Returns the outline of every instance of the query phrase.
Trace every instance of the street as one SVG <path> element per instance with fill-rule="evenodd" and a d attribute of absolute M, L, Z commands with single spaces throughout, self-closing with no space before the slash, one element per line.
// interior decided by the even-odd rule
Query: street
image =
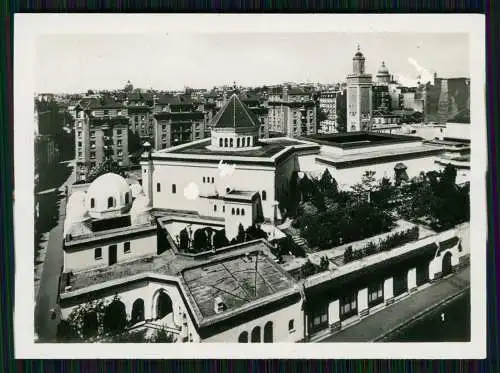
<path fill-rule="evenodd" d="M 50 314 L 50 310 L 57 307 L 57 298 L 60 272 L 63 264 L 63 253 L 62 249 L 63 229 L 65 214 L 66 200 L 63 196 L 59 201 L 57 220 L 57 224 L 49 231 L 42 268 L 35 308 L 35 331 L 41 341 L 49 341 L 55 338 L 57 328 L 58 318 L 51 319 Z M 75 176 L 72 162 L 66 163 L 60 163 L 61 169 L 64 175 L 69 171 L 69 177 L 63 182 L 58 191 L 54 192 L 60 194 L 64 193 L 64 187 L 71 184 L 75 180 Z M 44 209 L 40 209 L 40 226 L 47 226 L 46 220 L 51 218 L 50 213 Z"/>
<path fill-rule="evenodd" d="M 465 290 L 470 282 L 470 267 L 467 268 L 424 289 L 378 312 L 363 319 L 358 323 L 347 328 L 335 334 L 326 337 L 318 342 L 364 342 L 373 341 L 381 337 L 390 331 L 395 330 L 402 326 L 419 313 L 423 312 L 444 301 L 447 297 Z"/>

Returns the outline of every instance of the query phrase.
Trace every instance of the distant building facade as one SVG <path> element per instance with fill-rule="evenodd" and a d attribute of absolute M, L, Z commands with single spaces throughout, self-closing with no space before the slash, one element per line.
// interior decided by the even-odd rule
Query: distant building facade
<path fill-rule="evenodd" d="M 281 90 L 276 89 L 270 94 L 268 102 L 269 112 L 268 111 L 269 130 L 275 132 L 283 134 L 284 136 L 295 137 L 314 134 L 317 132 L 316 117 L 316 104 L 312 99 L 310 94 L 299 88 L 291 88 L 284 86 Z"/>
<path fill-rule="evenodd" d="M 319 123 L 320 128 L 322 133 L 334 133 L 338 131 L 337 126 L 337 105 L 338 97 L 337 97 L 340 93 L 340 91 L 331 91 L 327 92 L 320 92 L 318 99 L 319 108 L 325 113 L 327 118 Z"/>
<path fill-rule="evenodd" d="M 358 45 L 358 50 L 353 59 L 353 72 L 347 76 L 347 132 L 364 131 L 369 131 L 371 127 L 372 105 L 372 75 L 365 73 L 365 58 L 360 51 Z"/>
<path fill-rule="evenodd" d="M 129 120 L 126 107 L 121 104 L 112 101 L 101 99 L 91 99 L 90 101 L 79 103 L 75 108 L 75 152 L 76 166 L 80 174 L 86 174 L 98 164 L 109 158 L 116 162 L 119 166 L 129 166 L 128 147 L 128 136 Z"/>

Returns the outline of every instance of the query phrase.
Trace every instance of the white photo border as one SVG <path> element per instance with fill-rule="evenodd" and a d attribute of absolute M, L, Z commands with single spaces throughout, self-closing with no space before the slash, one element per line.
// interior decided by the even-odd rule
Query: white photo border
<path fill-rule="evenodd" d="M 14 334 L 16 358 L 93 358 L 138 358 L 143 359 L 260 358 L 315 359 L 348 358 L 475 359 L 486 358 L 486 262 L 487 212 L 486 195 L 487 143 L 485 105 L 485 17 L 478 14 L 439 14 L 417 15 L 375 14 L 343 15 L 321 14 L 271 15 L 195 14 L 16 14 L 14 22 L 14 141 L 15 201 L 14 206 L 15 248 L 15 285 Z M 43 34 L 97 34 L 206 33 L 248 33 L 277 32 L 285 33 L 326 32 L 398 32 L 417 33 L 422 33 L 465 33 L 469 35 L 471 99 L 471 187 L 470 193 L 471 213 L 471 242 L 475 243 L 471 253 L 471 341 L 462 343 L 342 343 L 328 344 L 299 343 L 251 344 L 223 343 L 222 345 L 210 343 L 194 346 L 190 344 L 170 344 L 167 349 L 163 344 L 43 344 L 34 342 L 33 234 L 29 234 L 34 228 L 34 150 L 33 111 L 35 87 L 35 50 L 37 37 Z"/>

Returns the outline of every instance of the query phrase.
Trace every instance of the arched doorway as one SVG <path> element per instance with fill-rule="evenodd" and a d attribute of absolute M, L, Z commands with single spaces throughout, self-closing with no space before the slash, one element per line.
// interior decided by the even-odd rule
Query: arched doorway
<path fill-rule="evenodd" d="M 167 315 L 171 314 L 172 318 L 172 323 L 173 321 L 173 308 L 171 299 L 167 293 L 163 290 L 161 290 L 158 295 L 157 297 L 156 304 L 156 319 L 162 319 L 166 317 Z"/>
<path fill-rule="evenodd" d="M 256 326 L 252 331 L 251 336 L 251 342 L 253 343 L 257 343 L 261 342 L 261 330 L 260 326 Z"/>
<path fill-rule="evenodd" d="M 449 251 L 445 253 L 442 260 L 442 275 L 443 277 L 448 275 L 452 273 L 452 262 L 451 264 L 452 255 Z"/>
<path fill-rule="evenodd" d="M 266 323 L 264 327 L 264 343 L 272 343 L 273 341 L 273 323 L 270 321 Z"/>
<path fill-rule="evenodd" d="M 248 333 L 249 332 L 245 331 L 240 334 L 238 339 L 238 343 L 248 343 Z"/>
<path fill-rule="evenodd" d="M 131 319 L 131 324 L 135 324 L 144 320 L 145 318 L 144 301 L 142 298 L 138 298 L 138 299 L 134 301 L 132 308 Z"/>

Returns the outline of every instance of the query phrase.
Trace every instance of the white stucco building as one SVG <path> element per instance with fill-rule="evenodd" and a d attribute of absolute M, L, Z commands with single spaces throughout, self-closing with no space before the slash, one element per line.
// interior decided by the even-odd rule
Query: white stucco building
<path fill-rule="evenodd" d="M 395 298 L 410 294 L 418 287 L 451 272 L 458 264 L 460 241 L 454 231 L 417 237 L 411 244 L 372 256 L 366 260 L 337 265 L 336 269 L 299 282 L 279 264 L 272 252 L 272 245 L 265 238 L 237 241 L 241 226 L 245 230 L 264 223 L 268 229 L 263 232 L 280 231 L 275 226 L 280 219 L 279 204 L 280 194 L 286 193 L 294 171 L 320 174 L 327 168 L 342 188 L 359 182 L 365 170 L 376 171 L 376 178 L 393 176 L 395 168 L 403 166 L 409 177 L 435 168 L 435 157 L 443 151 L 439 146 L 424 144 L 420 138 L 362 132 L 316 136 L 298 139 L 283 138 L 259 139 L 259 122 L 237 96 L 233 94 L 213 120 L 211 138 L 143 154 L 141 165 L 142 185 L 132 184 L 121 176 L 109 173 L 100 176 L 89 185 L 74 187 L 68 200 L 64 234 L 64 264 L 59 297 L 63 319 L 68 317 L 75 308 L 91 299 L 111 300 L 118 296 L 132 328 L 156 328 L 162 324 L 174 335 L 177 342 L 302 342 L 323 328 L 337 329 L 357 318 L 365 317 L 374 307 L 391 303 Z M 228 243 L 215 245 L 215 236 L 223 231 Z M 194 242 L 201 234 L 205 240 L 202 248 L 195 248 Z M 368 270 L 376 277 L 365 276 Z"/>

